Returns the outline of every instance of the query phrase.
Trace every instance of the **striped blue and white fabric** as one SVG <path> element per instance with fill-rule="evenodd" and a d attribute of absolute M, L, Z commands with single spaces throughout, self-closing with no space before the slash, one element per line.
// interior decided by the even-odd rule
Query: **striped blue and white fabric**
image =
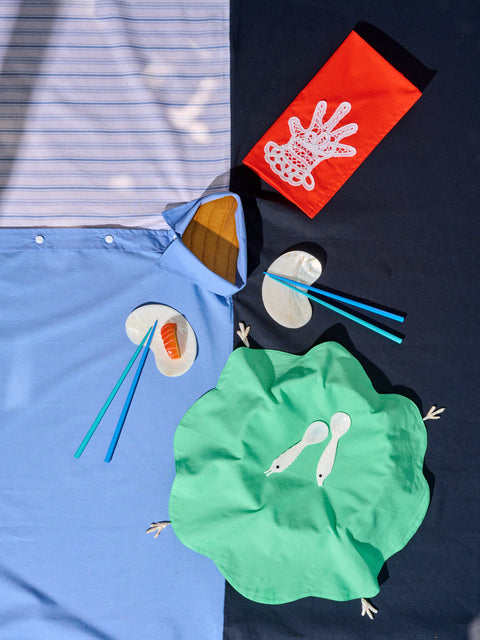
<path fill-rule="evenodd" d="M 228 0 L 1 0 L 0 11 L 0 227 L 69 226 L 111 226 L 164 228 L 162 213 L 169 205 L 190 201 L 202 195 L 226 190 L 230 163 L 229 10 Z"/>

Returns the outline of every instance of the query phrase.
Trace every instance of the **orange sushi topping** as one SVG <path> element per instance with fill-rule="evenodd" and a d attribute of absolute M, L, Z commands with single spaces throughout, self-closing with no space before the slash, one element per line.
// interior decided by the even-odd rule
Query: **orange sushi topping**
<path fill-rule="evenodd" d="M 179 359 L 181 355 L 177 337 L 177 326 L 175 322 L 171 322 L 164 324 L 161 328 L 161 335 L 166 352 L 170 359 Z"/>

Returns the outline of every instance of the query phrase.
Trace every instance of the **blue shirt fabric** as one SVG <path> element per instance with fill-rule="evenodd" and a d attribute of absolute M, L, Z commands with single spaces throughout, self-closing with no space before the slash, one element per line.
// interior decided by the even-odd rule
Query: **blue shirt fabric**
<path fill-rule="evenodd" d="M 168 230 L 81 228 L 4 229 L 0 235 L 0 371 L 0 516 L 0 639 L 83 640 L 87 638 L 122 640 L 152 637 L 209 640 L 222 637 L 224 580 L 211 561 L 183 547 L 169 526 L 156 541 L 144 532 L 153 520 L 168 519 L 168 498 L 175 473 L 172 443 L 175 428 L 188 407 L 215 384 L 233 346 L 232 295 L 244 285 L 246 277 L 246 252 L 243 210 L 237 197 L 236 230 L 240 245 L 235 286 L 209 271 L 184 247 L 180 236 L 201 202 L 225 195 L 220 193 L 165 212 Z M 130 373 L 79 460 L 72 456 L 136 348 L 125 334 L 125 319 L 136 306 L 152 302 L 170 305 L 186 317 L 194 329 L 198 343 L 197 358 L 189 371 L 178 378 L 167 378 L 158 371 L 152 354 L 148 357 L 111 464 L 104 464 L 104 458 L 136 367 Z"/>

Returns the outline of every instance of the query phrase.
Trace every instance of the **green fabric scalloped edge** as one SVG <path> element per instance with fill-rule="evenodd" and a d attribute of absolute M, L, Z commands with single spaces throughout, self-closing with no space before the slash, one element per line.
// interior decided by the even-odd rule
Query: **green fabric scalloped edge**
<path fill-rule="evenodd" d="M 426 430 L 417 406 L 405 396 L 377 393 L 359 362 L 342 346 L 332 341 L 316 346 L 302 356 L 271 350 L 239 348 L 231 354 L 215 389 L 202 396 L 182 418 L 174 438 L 176 473 L 169 504 L 170 517 L 175 534 L 186 546 L 211 558 L 229 583 L 241 594 L 257 602 L 279 604 L 310 595 L 339 601 L 376 595 L 379 590 L 377 576 L 386 559 L 404 547 L 422 522 L 429 504 L 429 489 L 422 470 L 427 441 Z M 277 456 L 301 439 L 307 426 L 316 419 L 328 422 L 337 410 L 350 414 L 352 427 L 340 438 L 334 465 L 322 488 L 316 483 L 316 465 L 330 438 L 319 444 L 308 446 L 286 470 L 267 477 L 264 472 Z"/>

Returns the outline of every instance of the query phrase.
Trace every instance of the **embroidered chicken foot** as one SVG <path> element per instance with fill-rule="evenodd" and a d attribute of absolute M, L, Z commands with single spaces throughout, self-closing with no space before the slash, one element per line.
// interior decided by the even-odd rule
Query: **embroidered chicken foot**
<path fill-rule="evenodd" d="M 363 616 L 367 615 L 371 620 L 373 620 L 376 613 L 378 613 L 378 609 L 371 603 L 366 599 L 365 598 L 361 598 L 361 602 L 362 608 L 361 615 Z"/>
<path fill-rule="evenodd" d="M 236 332 L 246 347 L 250 347 L 250 345 L 248 339 L 248 335 L 250 331 L 250 326 L 246 325 L 242 322 L 239 322 L 239 330 Z"/>
<path fill-rule="evenodd" d="M 423 421 L 432 420 L 436 420 L 440 418 L 442 414 L 446 407 L 438 408 L 437 409 L 436 405 L 433 405 L 429 410 L 425 416 L 423 417 Z"/>
<path fill-rule="evenodd" d="M 156 532 L 153 538 L 157 538 L 160 534 L 167 526 L 171 524 L 170 521 L 159 521 L 161 522 L 151 523 L 150 527 L 146 530 L 146 534 Z"/>

